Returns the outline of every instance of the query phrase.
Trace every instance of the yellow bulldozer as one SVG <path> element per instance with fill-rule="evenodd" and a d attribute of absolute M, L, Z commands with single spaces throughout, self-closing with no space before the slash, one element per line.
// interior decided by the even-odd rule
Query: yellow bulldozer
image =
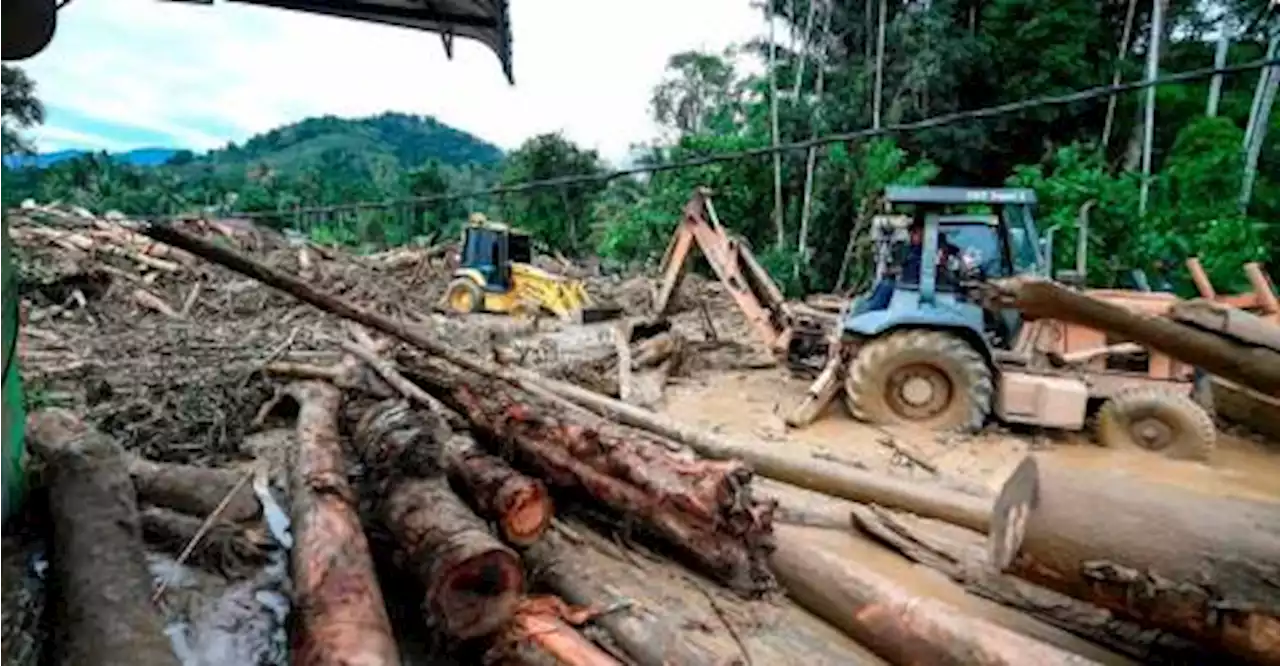
<path fill-rule="evenodd" d="M 456 313 L 482 312 L 527 315 L 552 314 L 563 320 L 586 323 L 616 318 L 622 313 L 621 308 L 595 305 L 583 282 L 547 272 L 532 265 L 532 241 L 527 233 L 504 224 L 488 221 L 482 214 L 472 214 L 463 233 L 460 263 L 444 296 L 444 309 Z"/>

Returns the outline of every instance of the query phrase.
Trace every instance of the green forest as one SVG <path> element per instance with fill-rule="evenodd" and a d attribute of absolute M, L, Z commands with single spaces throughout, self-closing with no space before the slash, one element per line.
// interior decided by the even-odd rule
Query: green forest
<path fill-rule="evenodd" d="M 469 212 L 479 211 L 528 230 L 546 247 L 572 256 L 599 255 L 609 266 L 642 265 L 659 259 L 686 198 L 698 184 L 712 187 L 721 221 L 744 237 L 789 294 L 850 289 L 866 284 L 868 248 L 861 241 L 881 188 L 890 183 L 1032 187 L 1040 197 L 1040 228 L 1057 227 L 1060 264 L 1067 262 L 1080 208 L 1091 201 L 1090 284 L 1123 287 L 1131 269 L 1141 269 L 1187 293 L 1183 259 L 1198 254 L 1220 291 L 1246 289 L 1240 264 L 1280 258 L 1280 114 L 1271 114 L 1251 178 L 1245 132 L 1260 80 L 1256 70 L 1223 77 L 1215 104 L 1208 79 L 1157 88 L 1148 205 L 1141 211 L 1144 92 L 1136 92 L 783 154 L 776 165 L 770 156 L 495 195 L 438 199 L 497 186 L 571 175 L 606 175 L 611 166 L 558 134 L 533 137 L 508 154 L 475 137 L 427 118 L 391 113 L 364 119 L 313 118 L 201 155 L 182 152 L 162 167 L 135 167 L 93 154 L 42 168 L 4 169 L 4 206 L 29 198 L 134 214 L 257 213 L 274 226 L 296 228 L 318 241 L 367 248 L 437 239 L 457 232 Z M 773 0 L 774 36 L 721 51 L 671 54 L 664 79 L 652 92 L 649 112 L 665 131 L 637 148 L 647 166 L 767 146 L 776 138 L 783 143 L 874 126 L 891 126 L 946 114 L 1143 78 L 1148 50 L 1158 43 L 1163 74 L 1213 66 L 1218 30 L 1230 35 L 1228 64 L 1264 59 L 1277 21 L 1266 0 L 1231 0 L 1215 3 L 1165 0 L 1162 33 L 1152 40 L 1152 5 L 1134 0 L 951 0 L 830 3 Z M 28 148 L 11 129 L 39 122 L 38 114 L 24 112 L 5 73 L 6 152 Z M 299 209 L 355 202 L 393 202 L 415 197 L 430 201 L 338 214 L 300 214 Z"/>

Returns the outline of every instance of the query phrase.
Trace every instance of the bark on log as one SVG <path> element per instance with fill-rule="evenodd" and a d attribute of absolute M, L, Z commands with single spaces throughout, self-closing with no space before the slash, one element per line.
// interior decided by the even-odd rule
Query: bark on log
<path fill-rule="evenodd" d="M 1144 663 L 1177 664 L 1210 663 L 1214 654 L 1192 642 L 1157 629 L 1148 629 L 1118 617 L 1110 611 L 1006 574 L 993 571 L 987 564 L 985 536 L 969 530 L 879 508 L 855 504 L 851 508 L 853 523 L 856 528 L 912 560 L 941 572 L 974 594 L 1028 614 L 1040 620 Z"/>
<path fill-rule="evenodd" d="M 988 301 L 1000 307 L 1015 307 L 1030 318 L 1046 318 L 1067 321 L 1112 333 L 1142 344 L 1182 361 L 1269 395 L 1280 395 L 1280 353 L 1263 348 L 1243 346 L 1223 337 L 1181 324 L 1166 318 L 1135 313 L 1120 306 L 1098 300 L 1043 279 L 1031 278 L 1012 278 L 989 283 Z"/>
<path fill-rule="evenodd" d="M 997 568 L 1079 599 L 1084 599 L 1148 627 L 1167 630 L 1257 664 L 1280 664 L 1280 504 L 1214 497 L 1147 482 L 1116 473 L 1079 474 L 1041 458 L 1028 458 L 1017 468 L 997 498 L 989 544 L 991 561 Z"/>
<path fill-rule="evenodd" d="M 335 386 L 314 382 L 291 384 L 286 390 L 300 405 L 297 427 L 299 446 L 297 459 L 291 471 L 291 508 L 295 543 L 292 553 L 295 602 L 295 628 L 291 647 L 292 663 L 298 666 L 344 665 L 349 664 L 392 665 L 401 663 L 355 504 L 356 498 L 346 479 L 346 466 L 338 436 L 338 411 L 342 396 Z"/>
<path fill-rule="evenodd" d="M 648 410 L 623 403 L 563 382 L 539 380 L 547 389 L 606 418 L 654 433 L 688 446 L 702 455 L 717 459 L 737 459 L 746 462 L 760 475 L 826 494 L 853 501 L 873 503 L 918 514 L 985 532 L 990 520 L 990 504 L 983 499 L 960 493 L 843 466 L 829 465 L 809 458 L 781 452 L 776 448 L 720 438 L 688 425 L 679 423 Z"/>
<path fill-rule="evenodd" d="M 405 554 L 405 565 L 425 586 L 423 609 L 435 625 L 454 638 L 469 638 L 491 634 L 507 624 L 523 594 L 524 573 L 518 556 L 489 533 L 486 526 L 451 490 L 441 468 L 442 441 L 449 434 L 438 414 L 410 410 L 407 401 L 385 401 L 368 408 L 354 430 L 355 445 L 381 488 L 377 500 L 383 521 Z"/>
<path fill-rule="evenodd" d="M 483 516 L 496 522 L 504 540 L 514 545 L 525 547 L 532 545 L 544 534 L 554 516 L 552 500 L 546 488 L 540 481 L 527 476 L 512 468 L 501 458 L 480 451 L 470 436 L 457 434 L 447 448 L 446 456 L 450 475 L 466 489 Z"/>
<path fill-rule="evenodd" d="M 792 597 L 807 609 L 831 623 L 886 660 L 898 665 L 964 666 L 987 665 L 1020 666 L 1033 663 L 1039 666 L 1095 663 L 1085 657 L 1064 651 L 978 618 L 966 616 L 952 606 L 935 600 L 914 596 L 891 581 L 856 563 L 838 558 L 824 551 L 805 548 L 802 539 L 788 538 L 788 526 L 779 526 L 779 544 L 771 559 L 777 576 Z"/>
<path fill-rule="evenodd" d="M 772 505 L 758 502 L 751 495 L 749 470 L 738 461 L 707 461 L 671 452 L 671 445 L 643 432 L 568 410 L 510 383 L 480 376 L 429 359 L 414 366 L 423 380 L 435 386 L 446 404 L 464 414 L 480 432 L 512 444 L 517 456 L 551 485 L 580 490 L 670 542 L 734 590 L 744 594 L 757 594 L 773 586 L 766 559 L 771 543 Z"/>
<path fill-rule="evenodd" d="M 1280 353 L 1280 327 L 1246 311 L 1207 300 L 1198 299 L 1174 304 L 1168 316 L 1176 321 L 1228 337 L 1245 344 L 1263 347 Z"/>
<path fill-rule="evenodd" d="M 571 609 L 557 597 L 530 597 L 522 600 L 511 621 L 498 638 L 496 651 L 507 658 L 508 662 L 525 666 L 621 666 L 619 662 L 576 631 L 573 626 L 589 620 L 590 612 L 584 609 Z"/>
<path fill-rule="evenodd" d="M 426 586 L 424 609 L 444 632 L 456 638 L 469 638 L 491 634 L 509 621 L 523 592 L 524 579 L 519 557 L 489 534 L 484 523 L 453 493 L 444 478 L 406 480 L 395 485 L 385 500 L 382 513 L 386 524 L 407 556 L 407 565 Z"/>
<path fill-rule="evenodd" d="M 223 521 L 238 522 L 252 520 L 259 515 L 261 507 L 249 484 L 240 484 L 242 473 L 230 470 L 169 463 L 160 463 L 135 457 L 128 460 L 128 471 L 140 501 L 201 517 L 208 516 L 238 484 L 240 487 L 219 516 Z"/>
<path fill-rule="evenodd" d="M 51 563 L 56 585 L 56 601 L 51 605 L 59 616 L 53 626 L 54 664 L 100 664 L 106 666 L 157 665 L 176 666 L 178 662 L 162 629 L 162 619 L 150 602 L 151 582 L 140 538 L 135 498 L 122 451 L 114 441 L 91 429 L 66 410 L 47 410 L 32 414 L 27 421 L 27 437 L 33 453 L 48 463 L 50 511 L 54 537 Z"/>
<path fill-rule="evenodd" d="M 266 538 L 254 538 L 245 528 L 219 519 L 202 535 L 188 558 L 188 562 L 230 577 L 238 577 L 259 567 L 267 559 L 263 547 Z M 140 512 L 141 535 L 150 544 L 177 556 L 200 534 L 203 519 L 161 507 L 146 507 Z"/>

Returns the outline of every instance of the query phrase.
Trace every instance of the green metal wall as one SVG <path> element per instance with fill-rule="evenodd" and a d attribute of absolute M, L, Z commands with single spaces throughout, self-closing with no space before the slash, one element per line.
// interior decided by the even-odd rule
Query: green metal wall
<path fill-rule="evenodd" d="M 3 221 L 3 236 L 0 249 L 3 255 L 3 288 L 1 305 L 3 310 L 3 520 L 7 521 L 11 512 L 17 508 L 23 489 L 23 433 L 25 418 L 23 396 L 16 351 L 18 324 L 18 279 L 10 259 L 10 242 L 8 232 L 8 221 L 6 217 Z"/>

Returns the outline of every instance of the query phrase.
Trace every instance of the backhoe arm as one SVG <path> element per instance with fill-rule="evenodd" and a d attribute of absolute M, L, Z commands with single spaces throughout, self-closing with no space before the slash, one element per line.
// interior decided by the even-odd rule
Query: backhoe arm
<path fill-rule="evenodd" d="M 684 208 L 682 220 L 666 250 L 660 271 L 662 276 L 654 297 L 654 313 L 659 316 L 666 314 L 673 296 L 683 277 L 690 252 L 696 243 L 719 279 L 724 284 L 752 327 L 765 344 L 776 351 L 786 350 L 792 331 L 781 291 L 745 245 L 731 236 L 718 221 L 707 188 L 698 188 Z"/>

